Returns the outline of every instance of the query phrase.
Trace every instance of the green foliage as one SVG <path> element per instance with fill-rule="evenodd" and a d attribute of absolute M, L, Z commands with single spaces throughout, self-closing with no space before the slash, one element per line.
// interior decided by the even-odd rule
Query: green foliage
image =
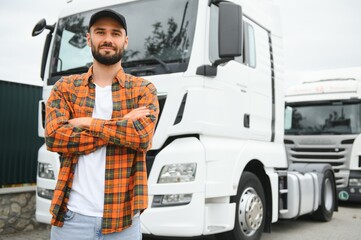
<path fill-rule="evenodd" d="M 151 35 L 146 38 L 145 46 L 146 50 L 145 57 L 157 57 L 165 61 L 170 60 L 178 60 L 183 58 L 185 48 L 186 50 L 189 46 L 189 40 L 187 37 L 186 30 L 188 27 L 188 22 L 178 30 L 178 25 L 173 18 L 170 18 L 167 23 L 168 27 L 167 31 L 163 30 L 162 22 L 156 22 L 153 26 L 154 28 Z"/>

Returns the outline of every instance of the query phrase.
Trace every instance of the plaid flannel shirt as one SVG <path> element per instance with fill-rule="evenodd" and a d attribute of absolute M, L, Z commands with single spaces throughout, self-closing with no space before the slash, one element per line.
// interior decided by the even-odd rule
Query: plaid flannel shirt
<path fill-rule="evenodd" d="M 104 205 L 102 232 L 106 234 L 121 231 L 131 225 L 134 214 L 147 208 L 147 177 L 145 161 L 146 152 L 151 146 L 151 142 L 159 112 L 159 108 L 156 89 L 153 84 L 141 78 L 135 77 L 124 73 L 122 69 L 118 72 L 112 84 L 113 111 L 111 120 L 93 119 L 89 129 L 83 129 L 72 126 L 67 120 L 80 117 L 92 117 L 95 100 L 95 85 L 92 80 L 92 66 L 87 73 L 80 75 L 75 75 L 64 77 L 55 84 L 46 105 L 46 115 L 45 140 L 48 150 L 60 153 L 60 159 L 61 165 L 50 211 L 52 215 L 52 225 L 62 226 L 64 222 L 64 215 L 67 210 L 67 204 L 71 190 L 75 167 L 80 155 L 88 154 L 103 146 L 106 146 L 106 159 Z M 132 110 L 142 106 L 150 108 L 150 115 L 137 120 L 126 119 L 122 117 Z"/>

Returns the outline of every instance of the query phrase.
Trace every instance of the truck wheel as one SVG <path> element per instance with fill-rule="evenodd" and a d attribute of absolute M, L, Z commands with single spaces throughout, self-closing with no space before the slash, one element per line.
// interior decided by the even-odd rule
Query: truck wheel
<path fill-rule="evenodd" d="M 231 198 L 231 201 L 236 203 L 236 212 L 235 225 L 233 230 L 219 235 L 216 237 L 220 240 L 256 240 L 260 239 L 263 232 L 265 221 L 265 206 L 266 208 L 264 192 L 262 185 L 260 181 L 256 175 L 250 172 L 244 172 L 242 175 L 236 196 Z"/>
<path fill-rule="evenodd" d="M 313 219 L 326 222 L 331 220 L 332 218 L 335 207 L 335 182 L 334 177 L 331 171 L 327 170 L 324 174 L 322 182 L 321 191 L 321 204 L 317 210 L 311 215 Z"/>

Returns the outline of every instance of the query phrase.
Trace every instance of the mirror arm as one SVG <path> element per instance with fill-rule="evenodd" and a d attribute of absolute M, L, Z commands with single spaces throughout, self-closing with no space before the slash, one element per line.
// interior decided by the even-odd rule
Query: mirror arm
<path fill-rule="evenodd" d="M 234 57 L 231 57 L 227 58 L 223 58 L 215 60 L 213 64 L 212 63 L 212 67 L 216 67 L 224 63 L 226 63 L 232 60 L 234 60 Z"/>
<path fill-rule="evenodd" d="M 213 77 L 217 75 L 217 67 L 222 64 L 228 62 L 235 59 L 232 57 L 230 58 L 223 58 L 215 60 L 213 64 L 211 65 L 203 65 L 198 67 L 196 71 L 196 74 L 199 75 L 211 77 Z"/>
<path fill-rule="evenodd" d="M 47 25 L 44 27 L 50 31 L 50 34 L 54 32 L 55 26 L 56 24 L 55 23 L 52 25 Z"/>

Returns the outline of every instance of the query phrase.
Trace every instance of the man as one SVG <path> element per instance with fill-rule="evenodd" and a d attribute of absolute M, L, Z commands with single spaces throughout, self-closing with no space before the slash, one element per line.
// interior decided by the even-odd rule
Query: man
<path fill-rule="evenodd" d="M 124 73 L 121 64 L 122 55 L 128 44 L 127 27 L 125 18 L 120 14 L 111 10 L 103 10 L 91 15 L 87 37 L 87 41 L 93 55 L 93 65 L 86 74 L 74 75 L 62 78 L 54 85 L 46 107 L 46 121 L 45 136 L 46 144 L 49 150 L 60 153 L 61 166 L 51 207 L 52 221 L 51 239 L 127 239 L 132 240 L 141 239 L 139 215 L 147 206 L 147 179 L 145 161 L 145 153 L 151 146 L 151 142 L 159 110 L 156 90 L 153 84 L 145 80 Z"/>

